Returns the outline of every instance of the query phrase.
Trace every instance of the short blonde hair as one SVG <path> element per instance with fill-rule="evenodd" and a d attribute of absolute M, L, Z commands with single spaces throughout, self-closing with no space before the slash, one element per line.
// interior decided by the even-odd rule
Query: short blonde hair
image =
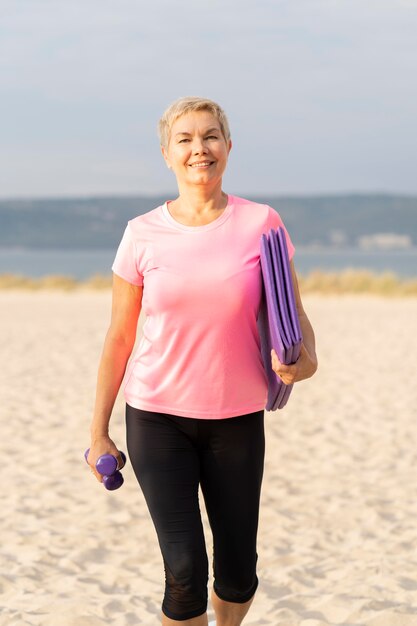
<path fill-rule="evenodd" d="M 167 148 L 169 142 L 171 130 L 173 125 L 177 119 L 186 114 L 197 111 L 208 111 L 216 117 L 220 125 L 221 131 L 227 143 L 230 139 L 230 130 L 228 121 L 225 113 L 221 107 L 215 102 L 208 99 L 193 96 L 191 97 L 183 97 L 175 101 L 166 109 L 158 123 L 158 131 L 160 143 L 163 147 Z"/>

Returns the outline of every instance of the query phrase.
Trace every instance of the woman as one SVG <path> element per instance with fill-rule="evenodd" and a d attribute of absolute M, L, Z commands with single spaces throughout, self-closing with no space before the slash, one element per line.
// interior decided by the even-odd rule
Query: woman
<path fill-rule="evenodd" d="M 187 626 L 206 626 L 208 564 L 197 494 L 201 486 L 213 535 L 214 551 L 213 559 L 214 583 L 211 598 L 218 626 L 240 626 L 252 602 L 258 583 L 256 572 L 256 539 L 264 455 L 264 430 L 263 417 L 267 388 L 256 321 L 261 297 L 261 278 L 259 258 L 261 234 L 284 224 L 272 208 L 226 194 L 222 189 L 222 178 L 232 146 L 227 118 L 217 103 L 199 98 L 184 98 L 172 103 L 159 122 L 162 155 L 177 179 L 179 197 L 128 222 L 112 268 L 114 273 L 112 315 L 99 368 L 95 409 L 91 427 L 91 445 L 88 461 L 98 480 L 102 477 L 93 469 L 98 456 L 112 452 L 123 466 L 123 462 L 107 431 L 115 399 L 123 378 L 126 403 L 127 451 L 156 528 L 164 562 L 166 585 L 162 609 L 162 625 L 181 623 Z M 303 348 L 296 364 L 283 365 L 272 350 L 272 367 L 286 385 L 312 376 L 317 368 L 313 330 L 305 313 L 296 287 L 297 306 L 303 335 Z M 142 306 L 147 317 L 138 346 L 128 364 L 135 341 L 137 322 Z M 292 257 L 294 249 L 286 232 L 288 248 Z M 294 282 L 297 287 L 296 275 L 291 261 Z"/>

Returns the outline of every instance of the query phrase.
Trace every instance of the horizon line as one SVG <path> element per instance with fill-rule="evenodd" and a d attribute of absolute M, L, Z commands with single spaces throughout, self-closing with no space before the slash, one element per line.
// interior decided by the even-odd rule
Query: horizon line
<path fill-rule="evenodd" d="M 372 191 L 346 191 L 339 191 L 303 192 L 299 193 L 293 192 L 252 192 L 236 193 L 228 194 L 240 197 L 252 196 L 290 198 L 323 198 L 351 196 L 405 197 L 412 198 L 417 198 L 417 192 L 393 191 L 376 190 Z M 88 193 L 80 193 L 56 195 L 48 195 L 0 196 L 0 202 L 17 201 L 41 201 L 45 200 L 49 201 L 54 200 L 106 199 L 121 198 L 129 199 L 140 198 L 158 198 L 171 196 L 172 192 L 147 193 L 141 192 L 133 192 L 125 193 L 121 192 L 101 193 L 90 192 Z"/>

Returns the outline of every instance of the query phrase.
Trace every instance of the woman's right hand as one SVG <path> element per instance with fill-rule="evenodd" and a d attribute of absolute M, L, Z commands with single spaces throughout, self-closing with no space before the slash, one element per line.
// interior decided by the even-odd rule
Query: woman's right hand
<path fill-rule="evenodd" d="M 90 450 L 87 458 L 87 462 L 89 465 L 92 472 L 100 483 L 103 481 L 103 477 L 96 469 L 96 463 L 99 457 L 104 454 L 111 454 L 117 459 L 119 471 L 124 465 L 123 460 L 116 446 L 109 436 L 102 435 L 104 436 L 97 437 L 91 440 Z"/>

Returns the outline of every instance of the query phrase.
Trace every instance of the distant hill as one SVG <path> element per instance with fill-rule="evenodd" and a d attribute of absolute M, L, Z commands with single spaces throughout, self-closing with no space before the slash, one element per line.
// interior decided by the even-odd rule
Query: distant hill
<path fill-rule="evenodd" d="M 253 200 L 269 204 L 278 210 L 288 229 L 296 246 L 351 247 L 355 246 L 384 248 L 417 246 L 417 197 L 385 194 L 346 194 L 348 195 L 249 197 Z M 0 247 L 87 249 L 114 248 L 119 242 L 127 221 L 137 215 L 142 214 L 163 203 L 166 198 L 153 196 L 121 197 L 109 197 L 68 198 L 64 199 L 0 200 Z"/>

